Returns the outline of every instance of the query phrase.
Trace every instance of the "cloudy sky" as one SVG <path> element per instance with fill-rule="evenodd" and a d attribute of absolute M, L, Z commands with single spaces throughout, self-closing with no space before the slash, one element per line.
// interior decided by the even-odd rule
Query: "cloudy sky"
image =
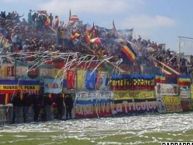
<path fill-rule="evenodd" d="M 65 21 L 68 17 L 69 10 L 71 9 L 72 13 L 78 15 L 83 22 L 92 24 L 93 22 L 100 26 L 104 26 L 108 28 L 112 28 L 112 22 L 114 19 L 115 24 L 118 29 L 130 28 L 134 28 L 134 32 L 135 36 L 141 35 L 144 38 L 161 43 L 166 43 L 167 47 L 171 49 L 178 50 L 178 36 L 182 36 L 193 37 L 193 10 L 192 8 L 193 4 L 193 0 L 29 0 L 0 0 L 0 9 L 8 11 L 16 10 L 21 14 L 27 15 L 29 9 L 36 10 L 48 10 L 48 11 L 58 15 Z M 193 41 L 187 43 L 191 45 L 193 50 Z"/>

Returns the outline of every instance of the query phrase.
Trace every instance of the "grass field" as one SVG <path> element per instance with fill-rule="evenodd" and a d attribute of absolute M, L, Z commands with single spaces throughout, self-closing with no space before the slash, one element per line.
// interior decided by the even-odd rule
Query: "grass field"
<path fill-rule="evenodd" d="M 193 131 L 188 131 L 186 132 L 159 132 L 145 133 L 140 135 L 136 133 L 137 134 L 130 133 L 122 135 L 114 135 L 104 136 L 104 137 L 99 135 L 98 137 L 89 136 L 85 137 L 85 136 L 81 138 L 76 136 L 71 136 L 64 134 L 66 133 L 58 132 L 31 132 L 9 133 L 1 133 L 0 136 L 0 145 L 160 145 L 161 142 L 180 141 L 192 141 L 193 143 Z"/>
<path fill-rule="evenodd" d="M 0 128 L 0 145 L 160 145 L 161 142 L 193 142 L 193 112 L 190 113 L 176 114 L 145 115 L 141 116 L 117 117 L 113 118 L 84 119 L 77 120 L 57 121 L 44 122 L 32 123 L 20 124 L 6 125 Z"/>

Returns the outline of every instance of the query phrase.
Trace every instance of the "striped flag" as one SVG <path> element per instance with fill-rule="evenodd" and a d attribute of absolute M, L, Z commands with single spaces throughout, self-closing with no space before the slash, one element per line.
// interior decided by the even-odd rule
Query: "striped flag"
<path fill-rule="evenodd" d="M 121 51 L 126 57 L 129 61 L 134 62 L 136 59 L 137 55 L 130 44 L 128 42 L 128 45 L 123 45 L 121 49 Z"/>
<path fill-rule="evenodd" d="M 76 15 L 72 15 L 71 13 L 71 9 L 69 12 L 69 24 L 74 24 L 74 23 L 79 21 L 79 17 Z"/>
<path fill-rule="evenodd" d="M 166 81 L 166 77 L 162 75 L 157 75 L 155 78 L 155 82 L 158 83 L 165 83 Z"/>
<path fill-rule="evenodd" d="M 191 79 L 188 77 L 182 77 L 178 78 L 178 85 L 183 86 L 190 86 L 191 84 Z"/>
<path fill-rule="evenodd" d="M 156 64 L 156 66 L 160 67 L 160 68 L 162 72 L 163 73 L 167 75 L 171 75 L 175 74 L 176 75 L 180 75 L 180 72 L 179 72 L 173 68 L 166 64 L 155 59 L 154 60 L 154 64 Z"/>

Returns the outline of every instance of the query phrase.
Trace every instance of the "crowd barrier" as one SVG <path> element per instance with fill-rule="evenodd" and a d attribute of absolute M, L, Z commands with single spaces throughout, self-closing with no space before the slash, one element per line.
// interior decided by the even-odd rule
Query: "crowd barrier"
<path fill-rule="evenodd" d="M 14 124 L 15 123 L 28 123 L 36 121 L 50 121 L 54 119 L 53 113 L 51 109 L 51 106 L 46 106 L 43 110 L 43 108 L 38 110 L 38 112 L 39 112 L 37 116 L 35 114 L 33 106 L 27 106 L 29 107 L 23 106 L 17 106 L 13 107 Z"/>
<path fill-rule="evenodd" d="M 39 112 L 37 116 L 35 115 L 34 108 L 33 106 L 27 106 L 29 107 L 23 106 L 14 106 L 11 104 L 7 105 L 0 105 L 0 126 L 2 126 L 6 124 L 17 123 L 15 124 L 22 123 L 28 123 L 36 121 L 51 121 L 55 119 L 66 119 L 66 110 L 67 109 L 63 108 L 61 116 L 59 113 L 57 109 L 58 108 L 53 108 L 53 107 L 49 105 L 44 108 L 39 109 L 38 112 Z M 75 118 L 75 115 L 73 111 L 72 112 L 72 118 Z M 60 116 L 62 117 L 59 117 Z"/>
<path fill-rule="evenodd" d="M 0 105 L 0 124 L 1 126 L 7 123 L 11 123 L 12 118 L 13 108 L 12 104 L 7 104 L 9 105 Z"/>

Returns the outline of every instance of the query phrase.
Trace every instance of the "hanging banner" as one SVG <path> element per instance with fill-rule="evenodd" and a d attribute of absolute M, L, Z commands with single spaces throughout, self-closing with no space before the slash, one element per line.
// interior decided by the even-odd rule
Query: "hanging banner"
<path fill-rule="evenodd" d="M 3 78 L 4 74 L 3 73 L 3 69 L 0 65 L 0 78 Z"/>
<path fill-rule="evenodd" d="M 14 91 L 19 90 L 23 91 L 30 90 L 39 90 L 39 86 L 37 85 L 0 85 L 0 90 L 3 91 Z"/>
<path fill-rule="evenodd" d="M 2 73 L 2 78 L 10 78 L 11 79 L 15 77 L 15 68 L 13 64 L 3 64 L 1 67 L 1 72 L 2 70 L 1 75 Z"/>
<path fill-rule="evenodd" d="M 20 77 L 26 77 L 28 72 L 28 67 L 26 66 L 17 66 L 16 69 L 16 75 Z"/>
<path fill-rule="evenodd" d="M 15 75 L 15 67 L 13 65 L 9 65 L 8 67 L 7 65 L 7 77 L 14 77 Z"/>
<path fill-rule="evenodd" d="M 85 79 L 86 71 L 81 69 L 82 70 L 77 70 L 77 89 L 80 90 L 84 90 L 85 88 Z"/>
<path fill-rule="evenodd" d="M 156 101 L 152 101 L 138 102 L 133 102 L 123 101 L 121 102 L 120 102 L 112 104 L 111 108 L 112 110 L 112 114 L 117 115 L 122 115 L 136 113 L 152 112 L 157 112 L 158 108 L 158 105 Z"/>
<path fill-rule="evenodd" d="M 154 90 L 155 83 L 154 76 L 150 75 L 139 75 L 141 74 L 135 75 L 126 75 L 128 74 L 119 75 L 115 74 L 114 76 L 113 74 L 110 82 L 110 85 L 112 90 L 129 90 L 127 89 L 132 90 Z"/>
<path fill-rule="evenodd" d="M 190 87 L 188 86 L 180 86 L 180 98 L 186 99 L 191 98 L 191 94 Z"/>
<path fill-rule="evenodd" d="M 113 94 L 113 99 L 116 100 L 121 100 L 136 99 L 151 99 L 156 98 L 154 92 L 155 91 L 150 91 L 140 90 L 142 91 L 138 90 L 129 90 L 127 91 L 114 91 Z"/>
<path fill-rule="evenodd" d="M 100 117 L 111 116 L 111 108 L 112 98 L 111 100 L 112 93 L 110 92 L 101 92 L 95 91 L 93 92 L 79 92 L 76 94 L 75 105 L 75 114 L 76 118 L 95 117 Z"/>
<path fill-rule="evenodd" d="M 1 71 L 0 69 L 1 73 L 0 71 L 1 76 L 0 77 L 3 78 L 7 78 L 6 75 L 6 67 L 2 66 L 1 67 Z"/>
<path fill-rule="evenodd" d="M 62 85 L 62 80 L 58 79 L 44 79 L 44 93 L 49 93 L 58 94 L 62 92 L 62 88 L 63 84 Z"/>
<path fill-rule="evenodd" d="M 85 83 L 86 89 L 90 90 L 94 90 L 95 88 L 97 74 L 95 70 L 95 72 L 89 71 L 86 72 L 86 76 Z"/>
<path fill-rule="evenodd" d="M 183 99 L 185 98 L 181 99 L 181 104 L 183 111 L 184 112 L 193 110 L 192 109 L 192 101 L 189 97 L 189 99 Z"/>
<path fill-rule="evenodd" d="M 99 90 L 107 90 L 107 82 L 108 84 L 107 80 L 108 82 L 107 73 L 105 72 L 99 71 L 97 75 L 96 85 L 96 89 Z"/>
<path fill-rule="evenodd" d="M 193 101 L 193 83 L 191 86 L 191 98 Z"/>
<path fill-rule="evenodd" d="M 51 68 L 40 68 L 40 75 L 41 77 L 54 78 L 52 79 L 57 78 L 58 78 L 62 79 L 64 74 L 64 73 L 63 69 Z"/>
<path fill-rule="evenodd" d="M 178 85 L 181 86 L 190 86 L 191 85 L 191 81 L 190 77 L 180 77 L 178 80 Z"/>
<path fill-rule="evenodd" d="M 163 96 L 163 104 L 165 107 L 166 108 L 166 112 L 182 112 L 181 99 L 180 100 L 179 96 Z"/>
<path fill-rule="evenodd" d="M 180 95 L 179 94 L 179 89 L 178 85 L 174 84 L 162 84 L 158 83 L 156 86 L 156 95 L 167 96 L 167 95 L 172 96 Z"/>
<path fill-rule="evenodd" d="M 66 80 L 67 88 L 68 89 L 74 89 L 75 87 L 75 72 L 71 70 L 67 70 Z"/>
<path fill-rule="evenodd" d="M 40 76 L 43 77 L 51 77 L 50 72 L 52 68 L 40 68 Z"/>
<path fill-rule="evenodd" d="M 90 91 L 92 92 L 86 91 L 80 91 L 82 92 L 77 92 L 76 95 L 76 100 L 88 100 L 93 101 L 93 100 L 95 101 L 101 99 L 112 99 L 112 92 L 110 91 Z"/>
<path fill-rule="evenodd" d="M 12 93 L 16 91 L 29 92 L 33 92 L 38 93 L 40 88 L 39 83 L 38 81 L 28 80 L 0 80 L 0 93 Z"/>

